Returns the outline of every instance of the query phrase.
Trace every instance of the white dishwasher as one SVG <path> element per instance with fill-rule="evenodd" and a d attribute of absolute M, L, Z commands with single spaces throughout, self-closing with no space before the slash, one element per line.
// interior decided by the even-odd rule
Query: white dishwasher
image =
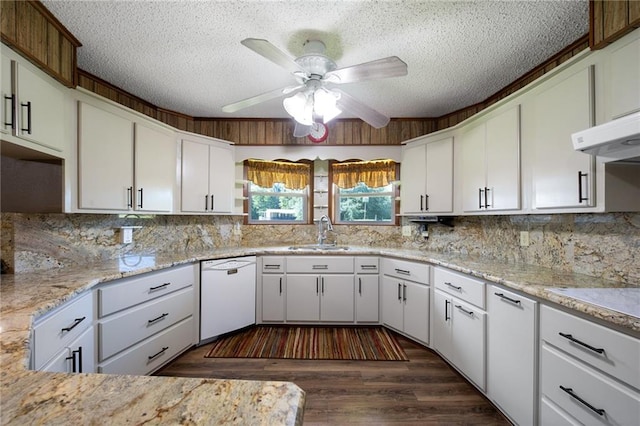
<path fill-rule="evenodd" d="M 256 256 L 251 256 L 236 258 L 201 261 L 200 322 L 200 343 L 204 343 L 218 336 L 250 325 L 255 324 L 256 274 Z"/>

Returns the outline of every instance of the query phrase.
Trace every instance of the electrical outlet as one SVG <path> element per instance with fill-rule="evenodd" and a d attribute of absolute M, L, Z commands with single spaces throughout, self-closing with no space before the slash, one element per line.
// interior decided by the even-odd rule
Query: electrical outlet
<path fill-rule="evenodd" d="M 133 242 L 133 229 L 124 227 L 122 228 L 121 229 L 121 243 L 125 244 L 129 244 Z"/>
<path fill-rule="evenodd" d="M 404 225 L 403 227 L 402 225 L 402 236 L 406 237 L 410 237 L 412 233 L 412 226 L 408 225 Z"/>
<path fill-rule="evenodd" d="M 520 246 L 523 247 L 528 247 L 530 244 L 530 236 L 528 231 L 521 231 L 520 234 Z"/>
<path fill-rule="evenodd" d="M 242 231 L 241 226 L 239 222 L 236 222 L 233 227 L 233 235 L 237 236 L 241 236 L 242 235 Z"/>

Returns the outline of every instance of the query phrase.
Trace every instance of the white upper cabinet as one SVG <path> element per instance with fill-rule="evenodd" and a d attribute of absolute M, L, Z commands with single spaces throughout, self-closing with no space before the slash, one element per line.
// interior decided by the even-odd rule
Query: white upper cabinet
<path fill-rule="evenodd" d="M 612 49 L 609 59 L 609 78 L 606 79 L 606 84 L 608 88 L 607 95 L 609 96 L 611 104 L 611 120 L 631 113 L 640 109 L 640 32 L 636 31 L 637 34 L 631 35 L 632 39 L 626 38 L 610 47 Z"/>
<path fill-rule="evenodd" d="M 574 150 L 571 138 L 572 133 L 588 128 L 594 124 L 593 66 L 588 66 L 572 74 L 533 97 L 522 119 L 528 121 L 527 143 L 532 149 L 531 167 L 532 179 L 532 209 L 541 209 L 586 207 L 595 206 L 595 191 L 594 161 L 592 156 Z"/>
<path fill-rule="evenodd" d="M 79 209 L 122 211 L 171 212 L 173 207 L 173 193 L 176 165 L 176 140 L 173 132 L 155 125 L 131 119 L 84 102 L 79 102 L 78 133 Z"/>
<path fill-rule="evenodd" d="M 470 129 L 462 135 L 461 162 L 461 170 L 463 193 L 463 210 L 467 212 L 493 210 L 520 210 L 520 143 L 519 106 L 515 106 L 497 115 Z"/>
<path fill-rule="evenodd" d="M 420 214 L 451 213 L 453 209 L 453 137 L 426 143 L 409 144 L 403 148 L 401 174 L 401 209 L 403 214 Z"/>
<path fill-rule="evenodd" d="M 2 129 L 3 133 L 11 134 L 18 138 L 61 153 L 67 148 L 66 110 L 67 98 L 63 87 L 7 47 L 2 44 Z"/>
<path fill-rule="evenodd" d="M 135 183 L 136 192 L 135 197 L 136 201 L 135 210 L 144 211 L 171 212 L 173 204 L 173 190 L 175 179 L 176 161 L 176 140 L 174 135 L 139 123 L 135 123 L 134 161 Z"/>
<path fill-rule="evenodd" d="M 232 147 L 222 143 L 204 142 L 182 139 L 182 177 L 181 212 L 208 213 L 231 213 L 233 209 L 235 182 L 235 166 Z"/>

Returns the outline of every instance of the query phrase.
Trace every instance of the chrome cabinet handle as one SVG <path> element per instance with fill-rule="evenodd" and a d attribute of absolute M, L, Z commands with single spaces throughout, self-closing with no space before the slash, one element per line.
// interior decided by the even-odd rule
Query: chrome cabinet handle
<path fill-rule="evenodd" d="M 169 315 L 169 313 L 164 313 L 158 317 L 154 318 L 155 319 L 148 320 L 148 325 L 151 325 L 163 319 Z"/>
<path fill-rule="evenodd" d="M 68 332 L 75 328 L 77 326 L 83 321 L 86 319 L 86 316 L 85 316 L 81 318 L 76 318 L 71 326 L 67 327 L 61 329 L 61 332 Z"/>
<path fill-rule="evenodd" d="M 150 361 L 156 358 L 164 353 L 169 347 L 163 347 L 162 350 L 153 355 L 149 356 L 148 355 L 148 360 Z"/>
<path fill-rule="evenodd" d="M 603 417 L 605 413 L 605 409 L 599 409 L 589 403 L 583 399 L 574 392 L 572 388 L 567 388 L 561 385 L 560 384 L 559 388 L 581 403 L 594 412 Z"/>
<path fill-rule="evenodd" d="M 597 348 L 581 341 L 575 338 L 570 334 L 566 334 L 561 332 L 557 333 L 564 338 L 568 340 L 584 347 L 590 350 L 599 354 L 603 354 L 606 350 L 602 348 Z"/>
<path fill-rule="evenodd" d="M 514 304 L 521 304 L 521 301 L 506 296 L 502 293 L 494 293 L 494 294 L 502 299 L 510 302 Z"/>

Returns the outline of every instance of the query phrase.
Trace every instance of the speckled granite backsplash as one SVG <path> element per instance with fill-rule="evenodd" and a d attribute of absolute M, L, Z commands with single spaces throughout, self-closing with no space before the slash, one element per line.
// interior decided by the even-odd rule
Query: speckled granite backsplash
<path fill-rule="evenodd" d="M 402 237 L 401 227 L 379 226 L 336 226 L 338 243 L 346 245 L 393 247 L 457 253 L 477 254 L 495 259 L 533 264 L 640 285 L 640 214 L 627 213 L 623 214 L 572 214 L 550 215 L 476 216 L 456 217 L 453 229 L 440 225 L 430 225 L 428 241 L 419 235 L 419 227 L 404 218 L 403 224 L 412 226 L 412 237 Z M 16 273 L 90 263 L 95 261 L 117 257 L 128 252 L 180 252 L 190 249 L 249 246 L 277 246 L 293 244 L 310 244 L 316 241 L 316 227 L 312 225 L 241 225 L 242 218 L 231 216 L 158 216 L 149 219 L 121 218 L 115 215 L 73 214 L 31 214 L 3 213 L 1 217 L 2 229 L 2 257 Z M 134 243 L 126 245 L 119 243 L 119 226 L 143 226 L 134 230 Z M 530 231 L 530 247 L 519 247 L 520 231 Z M 240 235 L 233 231 L 237 225 L 240 229 Z"/>

